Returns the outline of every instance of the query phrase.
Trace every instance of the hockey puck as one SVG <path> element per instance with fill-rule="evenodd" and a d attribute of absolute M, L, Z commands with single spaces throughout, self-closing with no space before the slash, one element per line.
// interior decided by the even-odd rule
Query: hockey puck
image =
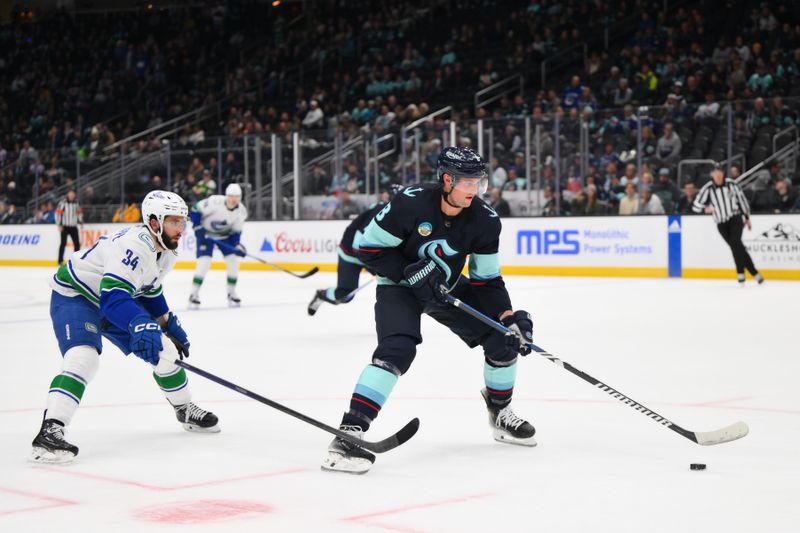
<path fill-rule="evenodd" d="M 704 470 L 706 469 L 706 465 L 705 464 L 697 463 L 693 463 L 691 464 L 690 465 L 690 469 L 693 470 Z"/>

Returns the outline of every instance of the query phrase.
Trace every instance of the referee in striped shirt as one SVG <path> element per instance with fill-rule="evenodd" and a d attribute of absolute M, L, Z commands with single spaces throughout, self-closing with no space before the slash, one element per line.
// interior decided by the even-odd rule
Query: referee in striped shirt
<path fill-rule="evenodd" d="M 61 236 L 58 257 L 58 262 L 60 266 L 63 262 L 64 253 L 66 245 L 67 235 L 71 238 L 75 252 L 80 251 L 80 244 L 78 226 L 83 224 L 83 211 L 77 201 L 77 195 L 75 190 L 69 190 L 66 196 L 58 205 L 56 211 L 56 220 Z"/>
<path fill-rule="evenodd" d="M 731 249 L 734 258 L 739 284 L 743 286 L 745 279 L 745 268 L 761 284 L 764 280 L 763 276 L 757 271 L 752 260 L 741 239 L 744 225 L 751 231 L 750 211 L 748 202 L 741 189 L 733 180 L 725 179 L 721 165 L 716 164 L 711 173 L 712 180 L 705 184 L 698 193 L 692 207 L 693 211 L 697 213 L 703 212 L 712 214 L 717 225 L 718 230 Z"/>

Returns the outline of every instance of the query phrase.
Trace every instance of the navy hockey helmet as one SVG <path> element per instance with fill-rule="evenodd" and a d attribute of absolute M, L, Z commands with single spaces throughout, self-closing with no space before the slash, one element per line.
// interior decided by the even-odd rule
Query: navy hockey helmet
<path fill-rule="evenodd" d="M 388 190 L 389 196 L 390 201 L 394 199 L 397 194 L 404 188 L 404 185 L 394 183 L 389 186 Z"/>
<path fill-rule="evenodd" d="M 453 188 L 457 185 L 459 178 L 476 179 L 480 180 L 479 189 L 478 194 L 484 194 L 488 186 L 488 175 L 486 169 L 486 162 L 479 154 L 470 148 L 460 147 L 446 147 L 440 154 L 437 163 L 437 174 L 439 183 L 444 184 L 443 174 L 448 174 L 453 180 Z M 446 199 L 447 193 L 443 193 Z"/>
<path fill-rule="evenodd" d="M 470 148 L 460 147 L 447 147 L 441 151 L 437 163 L 437 169 L 438 179 L 441 183 L 445 173 L 450 175 L 455 178 L 459 177 L 483 179 L 487 177 L 486 164 L 483 158 L 476 152 Z"/>

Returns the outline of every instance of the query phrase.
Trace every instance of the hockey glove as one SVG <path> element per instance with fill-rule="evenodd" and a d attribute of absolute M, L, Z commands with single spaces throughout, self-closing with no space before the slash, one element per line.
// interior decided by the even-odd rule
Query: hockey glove
<path fill-rule="evenodd" d="M 525 356 L 531 353 L 532 334 L 533 330 L 532 317 L 527 311 L 519 310 L 501 320 L 502 324 L 508 328 L 510 332 L 506 334 L 506 344 L 511 348 L 521 355 Z"/>
<path fill-rule="evenodd" d="M 423 307 L 431 304 L 438 305 L 446 305 L 447 303 L 440 288 L 444 280 L 444 274 L 434 260 L 426 258 L 409 265 L 404 269 L 404 275 L 406 280 L 413 290 L 416 297 Z"/>
<path fill-rule="evenodd" d="M 177 316 L 171 312 L 169 312 L 168 318 L 163 330 L 166 335 L 174 344 L 179 354 L 181 360 L 189 357 L 189 351 L 190 343 L 187 334 L 183 328 Z"/>
<path fill-rule="evenodd" d="M 235 247 L 234 252 L 237 256 L 242 257 L 246 257 L 247 255 L 247 251 L 244 245 L 240 243 L 237 243 Z"/>
<path fill-rule="evenodd" d="M 201 243 L 206 240 L 206 231 L 203 227 L 198 225 L 194 229 L 194 233 L 196 240 L 198 244 Z"/>
<path fill-rule="evenodd" d="M 161 337 L 162 333 L 161 329 L 157 323 L 144 313 L 135 317 L 130 323 L 128 327 L 130 334 L 130 349 L 135 355 L 153 365 L 159 364 L 159 354 L 163 348 Z"/>

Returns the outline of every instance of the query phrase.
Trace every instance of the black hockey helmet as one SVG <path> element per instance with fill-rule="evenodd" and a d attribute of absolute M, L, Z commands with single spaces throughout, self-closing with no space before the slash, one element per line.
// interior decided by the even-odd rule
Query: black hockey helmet
<path fill-rule="evenodd" d="M 403 185 L 395 183 L 389 185 L 388 192 L 390 201 L 394 199 L 395 197 L 404 187 Z"/>
<path fill-rule="evenodd" d="M 443 184 L 443 176 L 445 173 L 456 179 L 459 177 L 478 179 L 486 179 L 488 176 L 486 170 L 486 164 L 483 158 L 476 152 L 470 148 L 462 147 L 446 147 L 441 152 L 438 158 L 437 165 L 437 174 L 439 182 Z"/>

